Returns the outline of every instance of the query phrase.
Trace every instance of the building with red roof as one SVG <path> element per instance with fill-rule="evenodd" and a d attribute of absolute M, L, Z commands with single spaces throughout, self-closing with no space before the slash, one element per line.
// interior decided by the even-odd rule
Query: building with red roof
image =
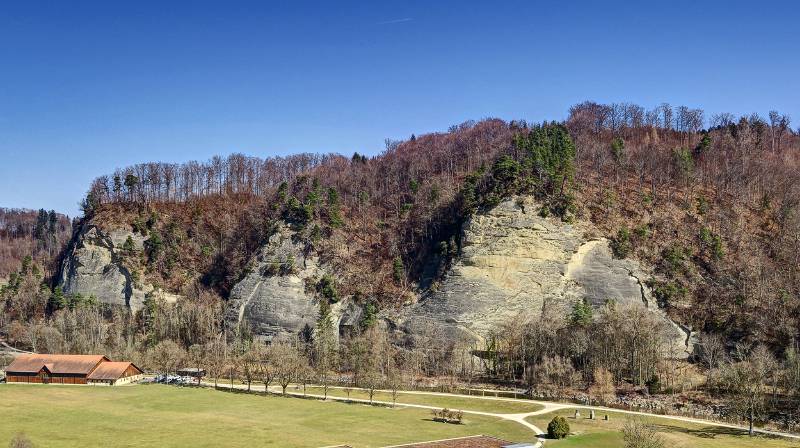
<path fill-rule="evenodd" d="M 115 385 L 133 382 L 142 378 L 143 371 L 131 362 L 114 362 L 102 355 L 71 355 L 49 354 L 25 354 L 17 357 L 6 369 L 6 379 L 8 383 L 72 384 L 96 384 Z"/>

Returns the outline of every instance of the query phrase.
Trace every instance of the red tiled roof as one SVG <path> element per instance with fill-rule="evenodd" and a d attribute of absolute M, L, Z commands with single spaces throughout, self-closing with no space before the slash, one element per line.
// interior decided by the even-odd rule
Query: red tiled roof
<path fill-rule="evenodd" d="M 16 357 L 12 363 L 6 368 L 6 372 L 32 373 L 36 373 L 46 366 L 49 371 L 54 374 L 79 374 L 88 375 L 97 365 L 103 361 L 110 361 L 104 355 L 62 355 L 40 354 L 24 354 Z"/>
<path fill-rule="evenodd" d="M 88 379 L 97 380 L 115 380 L 121 378 L 125 371 L 131 366 L 137 369 L 141 374 L 141 370 L 130 362 L 113 362 L 109 361 L 100 363 L 96 369 L 89 374 Z"/>

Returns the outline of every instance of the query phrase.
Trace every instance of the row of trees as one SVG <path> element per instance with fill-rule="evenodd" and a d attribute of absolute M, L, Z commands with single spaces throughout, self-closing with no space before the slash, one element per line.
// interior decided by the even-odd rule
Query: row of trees
<path fill-rule="evenodd" d="M 688 137 L 705 129 L 717 129 L 734 127 L 745 122 L 769 134 L 769 149 L 773 151 L 779 150 L 784 139 L 792 135 L 791 118 L 787 115 L 774 110 L 770 111 L 767 120 L 757 114 L 738 118 L 730 113 L 717 113 L 708 118 L 702 109 L 683 106 L 673 106 L 668 103 L 663 103 L 649 110 L 639 105 L 630 103 L 618 103 L 604 104 L 588 101 L 570 107 L 568 121 L 571 126 L 588 130 L 596 134 L 600 134 L 609 131 L 618 136 L 628 137 L 643 129 L 656 129 L 662 131 L 674 131 Z"/>
<path fill-rule="evenodd" d="M 112 175 L 101 176 L 94 180 L 84 206 L 89 210 L 108 202 L 183 202 L 199 197 L 213 195 L 248 194 L 260 195 L 269 193 L 282 182 L 308 172 L 321 165 L 335 163 L 342 160 L 342 156 L 304 153 L 287 157 L 276 157 L 264 159 L 237 154 L 233 154 L 224 159 L 218 156 L 205 163 L 195 161 L 179 164 L 154 162 L 139 164 L 115 171 Z"/>
<path fill-rule="evenodd" d="M 371 397 L 379 387 L 392 390 L 420 387 L 428 379 L 451 387 L 481 381 L 501 381 L 526 385 L 534 392 L 556 391 L 559 397 L 581 390 L 600 403 L 613 404 L 617 388 L 627 386 L 654 393 L 676 392 L 703 387 L 709 394 L 727 400 L 729 412 L 753 423 L 774 417 L 780 409 L 790 409 L 800 401 L 800 360 L 796 344 L 788 347 L 782 359 L 763 346 L 738 345 L 730 352 L 719 335 L 705 335 L 698 345 L 698 361 L 707 374 L 704 386 L 686 374 L 688 363 L 680 360 L 684 347 L 663 317 L 638 307 L 623 306 L 610 302 L 597 312 L 587 302 L 578 302 L 566 312 L 546 305 L 541 315 L 527 319 L 522 316 L 486 339 L 485 346 L 476 346 L 474 341 L 455 341 L 444 338 L 440 328 L 432 328 L 405 345 L 376 320 L 365 324 L 362 331 L 339 339 L 327 306 L 322 306 L 315 329 L 302 337 L 265 343 L 244 333 L 228 339 L 220 325 L 221 309 L 212 301 L 207 303 L 199 296 L 173 304 L 153 300 L 135 317 L 120 307 L 107 307 L 88 301 L 55 311 L 46 319 L 31 319 L 27 324 L 1 315 L 0 328 L 11 344 L 41 352 L 70 353 L 105 353 L 115 358 L 130 359 L 150 370 L 168 373 L 185 366 L 204 368 L 215 382 L 237 380 L 247 384 L 280 385 L 284 393 L 290 383 L 322 385 L 325 395 L 330 384 L 364 387 Z"/>
<path fill-rule="evenodd" d="M 783 418 L 789 420 L 797 418 L 797 406 L 800 401 L 800 361 L 798 340 L 792 341 L 786 349 L 784 359 L 777 357 L 766 347 L 762 345 L 736 344 L 730 351 L 718 335 L 703 335 L 698 352 L 700 360 L 706 370 L 706 387 L 711 394 L 727 397 L 731 413 L 748 420 L 751 436 L 755 422 L 776 418 L 788 409 Z"/>
<path fill-rule="evenodd" d="M 629 384 L 643 387 L 657 379 L 667 387 L 680 388 L 679 362 L 671 362 L 685 357 L 685 347 L 672 326 L 663 318 L 639 306 L 623 305 L 610 302 L 595 313 L 587 302 L 577 302 L 569 313 L 562 313 L 557 307 L 545 306 L 541 315 L 534 318 L 516 320 L 489 337 L 483 350 L 484 367 L 490 376 L 517 383 L 523 382 L 533 389 L 554 387 L 559 394 L 574 388 L 587 388 L 593 384 L 610 382 L 612 394 L 614 385 Z M 604 391 L 600 396 L 608 395 Z"/>

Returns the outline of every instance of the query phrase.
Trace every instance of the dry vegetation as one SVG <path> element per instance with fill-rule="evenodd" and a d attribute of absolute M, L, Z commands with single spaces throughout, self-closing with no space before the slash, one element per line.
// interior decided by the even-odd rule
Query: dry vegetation
<path fill-rule="evenodd" d="M 170 370 L 161 360 L 189 356 L 232 375 L 255 378 L 266 355 L 245 336 L 229 349 L 220 346 L 222 304 L 253 254 L 281 221 L 290 224 L 307 250 L 319 254 L 330 274 L 330 301 L 349 296 L 369 310 L 363 329 L 373 331 L 375 308 L 400 307 L 444 271 L 459 251 L 460 226 L 469 215 L 512 194 L 533 194 L 542 205 L 541 214 L 553 214 L 565 220 L 589 219 L 611 238 L 615 256 L 638 258 L 653 268 L 648 282 L 658 301 L 674 320 L 705 334 L 697 362 L 707 373 L 706 392 L 748 404 L 733 411 L 752 420 L 780 409 L 795 409 L 800 390 L 800 362 L 797 355 L 800 309 L 800 141 L 786 117 L 772 112 L 768 121 L 756 116 L 737 118 L 724 114 L 705 119 L 701 110 L 663 105 L 648 111 L 637 105 L 583 103 L 573 107 L 566 122 L 537 125 L 493 119 L 464 123 L 447 131 L 391 142 L 380 156 L 301 155 L 267 160 L 236 155 L 203 163 L 136 165 L 96 179 L 86 197 L 82 225 L 126 227 L 146 237 L 145 251 L 130 251 L 123 261 L 144 279 L 188 298 L 174 306 L 150 306 L 136 316 L 96 306 L 91 300 L 67 300 L 40 284 L 48 278 L 24 269 L 17 284 L 0 292 L 3 333 L 16 343 L 74 352 L 104 351 L 142 358 L 150 368 Z M 601 402 L 621 386 L 675 390 L 678 366 L 670 362 L 672 350 L 650 331 L 646 316 L 632 317 L 612 306 L 592 313 L 577 304 L 571 316 L 545 316 L 499 338 L 479 366 L 470 365 L 458 346 L 431 338 L 424 352 L 387 352 L 381 338 L 357 335 L 338 348 L 322 336 L 299 341 L 292 348 L 327 378 L 329 371 L 347 371 L 355 383 L 369 389 L 391 381 L 393 362 L 413 378 L 434 374 L 471 381 L 474 376 L 523 384 L 583 388 Z M 308 363 L 277 363 L 296 369 L 284 375 L 308 377 Z M 587 343 L 576 346 L 566 343 L 579 336 Z M 327 322 L 324 306 L 319 323 Z"/>
<path fill-rule="evenodd" d="M 69 239 L 71 235 L 71 224 L 68 217 L 54 212 L 0 208 L 0 281 L 9 279 L 10 275 L 19 271 L 21 264 L 26 257 L 30 257 L 28 264 L 35 264 L 46 271 L 45 275 L 50 275 L 58 268 L 53 264 L 60 251 Z"/>

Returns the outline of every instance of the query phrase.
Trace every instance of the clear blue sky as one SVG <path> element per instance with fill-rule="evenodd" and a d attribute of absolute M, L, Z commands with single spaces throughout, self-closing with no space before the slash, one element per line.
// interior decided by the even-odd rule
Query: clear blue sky
<path fill-rule="evenodd" d="M 682 1 L 658 2 L 431 1 L 355 2 L 341 0 L 315 3 L 301 2 L 4 2 L 0 7 L 0 206 L 51 208 L 74 215 L 92 177 L 138 162 L 204 160 L 216 154 L 239 152 L 261 156 L 307 151 L 375 154 L 382 149 L 383 140 L 443 129 L 465 120 L 494 116 L 506 119 L 563 119 L 570 104 L 589 99 L 605 102 L 628 101 L 650 106 L 664 101 L 704 108 L 709 112 L 767 113 L 772 107 L 793 116 L 795 128 L 800 120 L 800 6 L 792 2 Z"/>

